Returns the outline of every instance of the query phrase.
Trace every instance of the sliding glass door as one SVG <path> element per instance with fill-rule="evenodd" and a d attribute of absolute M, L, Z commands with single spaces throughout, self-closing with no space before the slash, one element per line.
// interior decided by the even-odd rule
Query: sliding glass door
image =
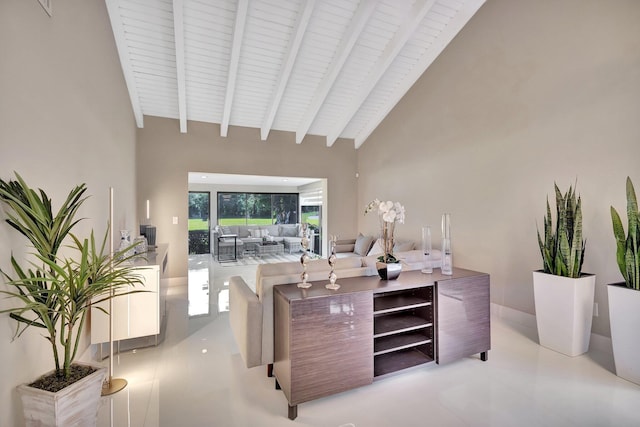
<path fill-rule="evenodd" d="M 210 252 L 210 192 L 189 191 L 189 211 L 188 228 L 189 254 L 204 254 Z"/>

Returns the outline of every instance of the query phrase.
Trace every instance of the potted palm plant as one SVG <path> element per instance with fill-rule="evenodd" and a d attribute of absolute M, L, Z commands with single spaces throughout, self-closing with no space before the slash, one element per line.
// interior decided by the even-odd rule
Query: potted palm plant
<path fill-rule="evenodd" d="M 640 362 L 638 356 L 640 349 L 640 343 L 637 326 L 640 322 L 640 277 L 640 215 L 636 195 L 632 181 L 628 176 L 626 182 L 627 216 L 628 226 L 626 235 L 620 216 L 613 206 L 611 206 L 611 214 L 614 234 L 617 248 L 616 253 L 617 264 L 625 282 L 611 284 L 607 285 L 608 293 L 610 322 L 612 343 L 616 373 L 620 377 L 640 385 Z"/>
<path fill-rule="evenodd" d="M 538 241 L 543 263 L 543 269 L 533 272 L 534 295 L 537 325 L 540 345 L 570 356 L 575 356 L 585 353 L 589 347 L 592 319 L 595 283 L 595 275 L 582 273 L 585 249 L 582 231 L 582 218 L 581 199 L 571 186 L 564 195 L 554 183 L 556 200 L 556 223 L 554 228 L 548 197 L 546 215 L 544 219 L 544 240 L 538 231 Z"/>
<path fill-rule="evenodd" d="M 74 218 L 85 199 L 86 186 L 82 184 L 72 189 L 56 214 L 52 211 L 52 201 L 43 190 L 35 191 L 16 173 L 16 180 L 5 181 L 0 179 L 0 199 L 4 205 L 8 224 L 28 239 L 34 252 L 28 255 L 29 261 L 21 263 L 13 254 L 10 259 L 11 271 L 0 270 L 7 289 L 0 289 L 0 293 L 16 303 L 12 307 L 0 311 L 17 321 L 14 338 L 21 336 L 30 326 L 38 329 L 51 346 L 55 369 L 27 385 L 18 386 L 27 425 L 32 426 L 95 425 L 99 401 L 106 368 L 74 362 L 91 304 L 106 300 L 118 294 L 131 293 L 128 287 L 143 283 L 124 254 L 130 247 L 114 254 L 105 253 L 108 231 L 101 245 L 97 245 L 93 230 L 88 238 L 81 239 L 71 232 L 81 219 Z M 66 250 L 60 251 L 64 244 Z"/>

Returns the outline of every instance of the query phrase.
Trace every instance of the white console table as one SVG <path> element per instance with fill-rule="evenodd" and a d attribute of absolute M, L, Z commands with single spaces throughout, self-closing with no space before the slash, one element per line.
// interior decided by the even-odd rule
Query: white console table
<path fill-rule="evenodd" d="M 113 342 L 140 337 L 159 335 L 165 309 L 166 286 L 162 279 L 166 270 L 168 249 L 168 244 L 159 244 L 155 250 L 148 252 L 144 258 L 140 257 L 134 261 L 136 272 L 142 276 L 144 287 L 138 285 L 134 288 L 150 292 L 144 292 L 118 296 L 112 299 L 113 328 L 112 333 Z M 91 307 L 91 344 L 97 344 L 109 342 L 109 316 L 95 307 Z M 96 305 L 109 311 L 109 300 Z"/>

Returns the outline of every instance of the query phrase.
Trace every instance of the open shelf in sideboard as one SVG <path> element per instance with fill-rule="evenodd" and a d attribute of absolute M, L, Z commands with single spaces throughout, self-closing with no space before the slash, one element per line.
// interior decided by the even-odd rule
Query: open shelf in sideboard
<path fill-rule="evenodd" d="M 375 294 L 374 296 L 374 377 L 385 375 L 400 370 L 434 361 L 434 339 L 433 286 L 425 286 L 404 290 Z"/>
<path fill-rule="evenodd" d="M 387 353 L 394 351 L 404 350 L 405 349 L 432 342 L 431 334 L 427 333 L 430 331 L 421 330 L 423 331 L 418 331 L 387 336 L 374 340 L 374 356 Z"/>
<path fill-rule="evenodd" d="M 384 354 L 374 357 L 374 377 L 380 377 L 401 370 L 428 363 L 434 362 L 434 358 L 419 349 L 421 348 L 419 347 L 413 347 L 408 349 Z M 430 343 L 420 347 L 428 347 L 424 349 L 432 354 L 433 354 L 433 345 Z"/>
<path fill-rule="evenodd" d="M 402 311 L 412 308 L 416 308 L 431 305 L 432 301 L 422 296 L 414 295 L 393 294 L 389 295 L 377 296 L 374 300 L 374 312 L 378 314 Z"/>
<path fill-rule="evenodd" d="M 427 319 L 417 316 L 413 313 L 402 313 L 398 314 L 381 316 L 376 316 L 374 324 L 374 338 L 377 338 L 393 334 L 411 331 L 412 330 L 421 329 L 433 326 L 432 319 Z"/>

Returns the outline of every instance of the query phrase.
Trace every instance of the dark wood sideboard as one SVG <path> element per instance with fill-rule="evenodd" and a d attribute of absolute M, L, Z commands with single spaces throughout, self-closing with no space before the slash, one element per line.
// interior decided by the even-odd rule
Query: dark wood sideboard
<path fill-rule="evenodd" d="M 300 289 L 295 284 L 274 286 L 274 360 L 273 373 L 276 378 L 276 387 L 282 389 L 288 401 L 288 418 L 296 419 L 298 404 L 372 383 L 376 379 L 409 368 L 433 362 L 443 364 L 476 354 L 485 362 L 490 349 L 489 274 L 455 268 L 452 276 L 442 275 L 438 268 L 431 274 L 424 274 L 419 271 L 403 272 L 397 280 L 385 281 L 376 276 L 337 279 L 341 288 L 335 291 L 327 290 L 324 282 L 313 282 L 310 289 Z"/>

